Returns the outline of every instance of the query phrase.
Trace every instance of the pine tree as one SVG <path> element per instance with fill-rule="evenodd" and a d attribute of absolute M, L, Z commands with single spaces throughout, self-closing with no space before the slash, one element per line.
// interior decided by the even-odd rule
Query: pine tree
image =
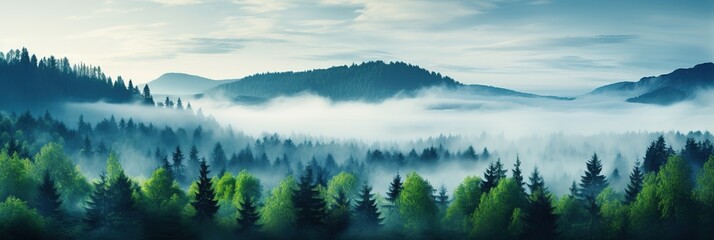
<path fill-rule="evenodd" d="M 499 158 L 495 163 L 493 162 L 490 163 L 489 166 L 484 174 L 484 179 L 481 184 L 481 188 L 484 193 L 489 192 L 493 188 L 497 186 L 500 180 L 506 178 L 506 174 L 507 170 L 503 169 L 503 165 Z"/>
<path fill-rule="evenodd" d="M 540 188 L 533 192 L 524 210 L 522 219 L 523 223 L 521 239 L 541 239 L 546 240 L 558 238 L 557 227 L 558 216 L 554 212 L 554 208 L 551 202 L 550 194 L 544 188 Z"/>
<path fill-rule="evenodd" d="M 305 168 L 303 175 L 300 178 L 297 189 L 293 191 L 293 204 L 296 210 L 296 222 L 299 227 L 317 227 L 323 225 L 326 214 L 326 201 L 321 196 L 317 188 L 317 185 L 313 183 L 314 176 L 313 175 L 313 168 L 312 164 L 308 164 Z"/>
<path fill-rule="evenodd" d="M 490 159 L 490 154 L 487 148 L 485 146 L 480 156 L 480 158 L 486 160 Z"/>
<path fill-rule="evenodd" d="M 256 230 L 259 226 L 257 223 L 260 217 L 259 213 L 252 198 L 244 194 L 238 210 L 240 216 L 236 219 L 239 227 L 239 232 L 252 232 Z"/>
<path fill-rule="evenodd" d="M 535 193 L 540 190 L 540 191 L 544 191 L 544 181 L 542 177 L 539 172 L 538 168 L 536 167 L 535 167 L 529 178 L 529 182 L 527 185 L 530 191 L 531 195 Z"/>
<path fill-rule="evenodd" d="M 589 197 L 594 198 L 605 188 L 606 188 L 608 184 L 605 176 L 601 174 L 602 168 L 602 164 L 597 155 L 598 154 L 593 154 L 592 158 L 587 162 L 587 169 L 581 179 L 580 187 L 579 191 L 581 199 L 585 199 Z"/>
<path fill-rule="evenodd" d="M 220 143 L 216 143 L 211 153 L 211 158 L 213 165 L 214 169 L 218 169 L 222 171 L 226 168 L 226 163 L 227 161 L 225 152 L 221 144 Z M 222 173 L 221 175 L 218 176 L 222 176 Z"/>
<path fill-rule="evenodd" d="M 576 181 L 573 181 L 571 185 L 571 187 L 569 187 L 569 193 L 568 197 L 573 198 L 579 196 L 578 190 L 577 183 Z"/>
<path fill-rule="evenodd" d="M 625 191 L 625 203 L 627 204 L 631 203 L 635 201 L 643 186 L 644 176 L 641 170 L 641 164 L 638 160 L 634 166 L 631 174 L 630 175 L 630 182 L 627 187 Z"/>
<path fill-rule="evenodd" d="M 57 219 L 61 219 L 61 212 L 60 207 L 63 201 L 60 199 L 60 195 L 56 187 L 55 181 L 51 179 L 48 172 L 45 172 L 42 183 L 39 186 L 37 195 L 35 199 L 36 208 L 41 215 Z"/>
<path fill-rule="evenodd" d="M 666 163 L 667 159 L 671 153 L 671 150 L 668 150 L 663 136 L 661 134 L 656 141 L 653 141 L 646 151 L 643 164 L 643 168 L 646 173 L 652 172 L 656 172 Z"/>
<path fill-rule="evenodd" d="M 200 164 L 200 160 L 198 155 L 199 153 L 194 143 L 191 148 L 189 154 L 188 162 L 187 166 L 190 171 L 195 171 L 199 168 Z M 195 174 L 189 174 L 188 178 L 193 178 Z"/>
<path fill-rule="evenodd" d="M 376 201 L 373 196 L 375 195 L 371 193 L 372 187 L 365 183 L 362 187 L 356 201 L 356 205 L 354 210 L 357 221 L 365 227 L 377 227 L 381 225 L 382 218 L 380 217 L 380 213 L 377 207 Z"/>
<path fill-rule="evenodd" d="M 169 161 L 168 162 L 167 156 L 162 156 L 162 160 L 161 161 L 163 162 L 162 166 L 167 172 L 170 177 L 175 180 L 176 179 L 174 171 L 174 169 Z"/>
<path fill-rule="evenodd" d="M 104 173 L 102 173 L 98 182 L 94 183 L 94 190 L 90 196 L 85 209 L 85 218 L 83 219 L 85 223 L 89 229 L 96 229 L 105 226 L 109 225 L 109 214 L 111 205 L 108 191 L 107 186 L 107 181 L 106 177 Z"/>
<path fill-rule="evenodd" d="M 435 196 L 436 203 L 443 211 L 448 206 L 449 202 L 449 196 L 448 196 L 446 187 L 442 184 L 440 187 L 439 192 L 437 196 Z"/>
<path fill-rule="evenodd" d="M 172 155 L 173 165 L 173 174 L 175 179 L 180 183 L 184 183 L 185 178 L 183 162 L 184 158 L 184 156 L 179 146 L 177 146 L 175 151 Z"/>
<path fill-rule="evenodd" d="M 524 184 L 525 186 L 525 184 L 521 169 L 520 170 L 521 162 L 518 155 L 517 156 L 516 161 L 512 170 L 512 175 L 514 180 L 519 186 L 522 190 L 522 192 L 525 192 Z"/>
<path fill-rule="evenodd" d="M 196 209 L 196 214 L 194 218 L 200 222 L 207 222 L 213 220 L 217 211 L 219 207 L 215 198 L 215 191 L 212 185 L 211 179 L 207 176 L 210 172 L 206 163 L 205 159 L 201 161 L 200 170 L 200 174 L 198 182 L 197 180 L 198 188 L 198 192 L 196 193 L 194 201 L 190 203 Z"/>
<path fill-rule="evenodd" d="M 133 196 L 132 182 L 125 174 L 123 170 L 121 170 L 117 178 L 110 180 L 110 184 L 107 189 L 107 194 L 110 200 L 111 205 L 110 206 L 109 211 L 111 218 L 111 224 L 114 225 L 124 226 L 132 223 L 136 216 L 136 208 Z"/>
<path fill-rule="evenodd" d="M 390 184 L 389 189 L 386 195 L 387 195 L 386 200 L 390 202 L 394 205 L 401 192 L 403 189 L 403 183 L 399 174 L 398 172 L 397 174 L 393 179 L 393 180 Z"/>

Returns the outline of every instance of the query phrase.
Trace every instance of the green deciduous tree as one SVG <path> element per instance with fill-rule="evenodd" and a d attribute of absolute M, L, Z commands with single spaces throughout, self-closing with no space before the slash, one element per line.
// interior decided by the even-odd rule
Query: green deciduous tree
<path fill-rule="evenodd" d="M 56 181 L 57 187 L 68 206 L 78 206 L 86 197 L 91 191 L 91 186 L 82 174 L 78 166 L 74 165 L 67 155 L 65 155 L 62 145 L 54 143 L 49 143 L 41 148 L 40 152 L 35 157 L 35 161 L 34 174 L 36 179 L 40 179 L 46 172 L 49 172 L 50 177 Z"/>
<path fill-rule="evenodd" d="M 679 237 L 692 238 L 692 217 L 696 211 L 692 197 L 693 186 L 691 180 L 691 175 L 689 166 L 681 156 L 676 155 L 670 157 L 660 171 L 658 175 L 658 186 L 657 196 L 660 198 L 659 207 L 662 217 L 667 224 L 668 230 L 672 237 Z"/>
<path fill-rule="evenodd" d="M 45 230 L 46 224 L 43 218 L 35 210 L 31 208 L 23 201 L 15 197 L 8 197 L 4 202 L 0 203 L 0 236 L 6 239 L 47 239 L 50 237 L 45 234 Z"/>
<path fill-rule="evenodd" d="M 25 159 L 20 159 L 18 154 L 14 154 L 13 156 L 9 156 L 4 150 L 0 154 L 0 199 L 5 199 L 10 196 L 14 196 L 23 199 L 29 200 L 33 199 L 36 181 L 32 174 L 33 166 L 29 160 Z"/>
<path fill-rule="evenodd" d="M 714 228 L 714 156 L 710 156 L 707 162 L 705 163 L 703 168 L 697 179 L 697 186 L 694 193 L 694 196 L 697 202 L 700 207 L 699 216 L 700 223 L 699 227 L 700 231 L 700 237 L 706 236 L 707 232 L 706 231 Z"/>
<path fill-rule="evenodd" d="M 514 210 L 517 208 L 523 208 L 525 204 L 524 196 L 521 192 L 521 188 L 511 179 L 502 179 L 497 187 L 482 196 L 479 205 L 479 207 L 473 215 L 473 220 L 474 226 L 470 233 L 470 237 L 474 238 L 489 239 L 512 239 L 517 237 L 510 234 L 504 234 L 502 229 L 508 229 L 511 224 Z"/>
<path fill-rule="evenodd" d="M 470 216 L 474 213 L 478 206 L 482 193 L 480 186 L 481 181 L 479 177 L 471 176 L 467 176 L 461 184 L 455 189 L 452 202 L 447 209 L 446 214 L 442 222 L 445 227 L 450 230 L 462 233 L 466 233 L 471 230 L 473 224 Z"/>
<path fill-rule="evenodd" d="M 340 192 L 346 196 L 354 196 L 357 192 L 359 190 L 358 186 L 357 179 L 353 174 L 346 172 L 340 172 L 329 180 L 327 184 L 327 196 L 330 198 L 329 203 L 334 204 L 336 199 L 333 197 L 337 196 Z"/>
<path fill-rule="evenodd" d="M 261 210 L 261 218 L 259 222 L 265 231 L 274 235 L 281 235 L 287 232 L 292 231 L 296 220 L 296 211 L 292 201 L 293 191 L 298 188 L 295 179 L 291 176 L 286 176 L 272 191 L 265 201 L 265 205 Z"/>
<path fill-rule="evenodd" d="M 429 182 L 424 179 L 415 172 L 412 172 L 408 174 L 404 183 L 404 187 L 397 201 L 397 205 L 400 214 L 404 221 L 404 228 L 409 232 L 417 234 L 427 231 L 433 231 L 437 220 L 437 214 L 438 210 L 435 202 L 432 196 L 433 188 Z"/>

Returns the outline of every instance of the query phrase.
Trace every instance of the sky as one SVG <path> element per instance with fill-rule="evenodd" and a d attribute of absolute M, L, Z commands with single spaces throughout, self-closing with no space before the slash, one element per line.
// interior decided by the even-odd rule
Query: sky
<path fill-rule="evenodd" d="M 97 65 L 112 76 L 121 75 L 138 83 L 145 83 L 167 72 L 183 72 L 215 79 L 232 79 L 263 72 L 296 71 L 357 63 L 370 60 L 403 61 L 449 76 L 460 82 L 499 86 L 532 93 L 572 96 L 585 93 L 599 86 L 618 81 L 635 81 L 642 77 L 662 74 L 714 60 L 714 1 L 700 0 L 669 1 L 657 0 L 641 1 L 529 0 L 454 0 L 431 1 L 411 0 L 318 0 L 314 1 L 292 0 L 115 0 L 30 0 L 18 1 L 0 0 L 3 11 L 0 15 L 0 51 L 25 47 L 39 56 L 67 56 L 72 61 Z"/>

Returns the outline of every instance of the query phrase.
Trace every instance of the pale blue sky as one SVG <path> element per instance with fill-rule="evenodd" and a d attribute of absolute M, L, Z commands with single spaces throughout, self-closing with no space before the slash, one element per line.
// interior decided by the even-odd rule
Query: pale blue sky
<path fill-rule="evenodd" d="M 530 1 L 508 0 L 465 1 L 335 0 L 309 1 L 242 0 L 229 1 L 207 0 L 86 0 L 64 1 L 43 0 L 3 1 L 0 16 L 0 52 L 25 46 L 39 55 L 67 56 L 72 60 L 99 65 L 110 75 L 120 74 L 137 82 L 147 82 L 166 72 L 184 72 L 217 79 L 236 78 L 260 72 L 322 68 L 371 60 L 404 61 L 450 76 L 461 82 L 486 84 L 545 94 L 575 95 L 586 92 L 597 86 L 615 81 L 636 80 L 643 76 L 665 73 L 674 69 L 714 60 L 714 1 L 630 1 L 542 0 Z"/>

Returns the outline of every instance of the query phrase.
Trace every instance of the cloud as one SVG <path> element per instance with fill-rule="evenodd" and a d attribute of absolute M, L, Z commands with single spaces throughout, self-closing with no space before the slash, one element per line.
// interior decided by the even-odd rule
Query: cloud
<path fill-rule="evenodd" d="M 202 0 L 150 0 L 148 1 L 168 6 L 188 5 L 190 5 L 199 4 L 203 2 Z"/>
<path fill-rule="evenodd" d="M 307 59 L 311 60 L 328 61 L 354 62 L 374 60 L 387 60 L 396 58 L 386 51 L 372 50 L 366 50 L 364 51 L 339 51 L 330 53 L 322 54 L 317 54 L 298 57 L 299 58 Z"/>

